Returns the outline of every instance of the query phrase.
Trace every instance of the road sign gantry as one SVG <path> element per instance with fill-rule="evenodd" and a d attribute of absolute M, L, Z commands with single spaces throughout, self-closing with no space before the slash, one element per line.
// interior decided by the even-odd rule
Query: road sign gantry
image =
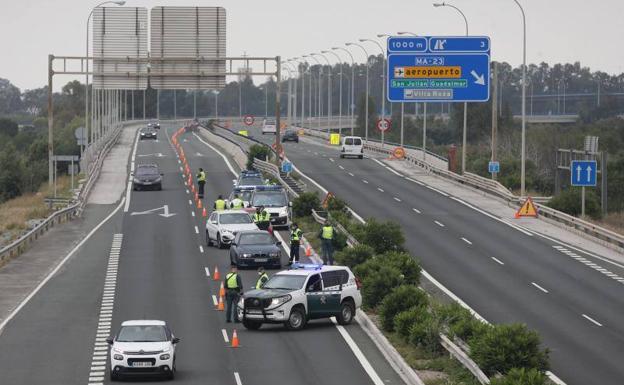
<path fill-rule="evenodd" d="M 387 94 L 389 102 L 483 102 L 489 100 L 490 62 L 490 38 L 483 36 L 467 36 L 463 37 L 445 36 L 436 37 L 389 37 L 388 42 L 388 55 Z"/>

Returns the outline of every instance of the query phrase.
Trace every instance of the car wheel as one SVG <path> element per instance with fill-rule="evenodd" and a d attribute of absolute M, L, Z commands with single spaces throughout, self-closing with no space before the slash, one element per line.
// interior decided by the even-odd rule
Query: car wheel
<path fill-rule="evenodd" d="M 208 247 L 212 246 L 212 244 L 213 244 L 208 231 L 206 231 L 206 243 Z"/>
<path fill-rule="evenodd" d="M 115 382 L 119 380 L 119 378 L 112 370 L 111 368 L 110 376 L 110 380 L 111 382 Z"/>
<path fill-rule="evenodd" d="M 217 233 L 217 241 L 216 246 L 218 249 L 222 249 L 224 246 L 221 240 L 221 237 L 219 233 Z"/>
<path fill-rule="evenodd" d="M 253 321 L 247 319 L 243 319 L 243 321 L 242 322 L 244 327 L 249 330 L 258 330 L 261 328 L 262 324 L 261 322 Z"/>
<path fill-rule="evenodd" d="M 340 325 L 347 325 L 351 323 L 355 315 L 355 310 L 354 306 L 352 302 L 347 300 L 341 304 L 340 313 L 336 316 L 337 320 Z"/>
<path fill-rule="evenodd" d="M 340 156 L 340 158 L 344 158 L 345 157 L 342 153 Z"/>
<path fill-rule="evenodd" d="M 286 328 L 289 330 L 300 330 L 304 328 L 306 324 L 307 320 L 303 310 L 299 306 L 292 309 L 288 319 L 285 323 Z"/>
<path fill-rule="evenodd" d="M 160 191 L 162 190 L 162 184 L 160 184 L 157 186 L 157 190 Z"/>

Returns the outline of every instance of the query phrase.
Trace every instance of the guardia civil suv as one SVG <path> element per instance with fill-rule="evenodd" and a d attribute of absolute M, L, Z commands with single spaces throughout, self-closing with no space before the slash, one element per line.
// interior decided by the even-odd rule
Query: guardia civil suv
<path fill-rule="evenodd" d="M 360 283 L 348 267 L 302 264 L 294 264 L 291 269 L 278 272 L 267 281 L 262 288 L 246 292 L 241 298 L 237 306 L 239 318 L 247 329 L 256 330 L 260 328 L 263 323 L 282 323 L 290 330 L 302 330 L 310 319 L 328 318 L 335 316 L 339 324 L 344 325 L 351 323 L 362 302 L 360 290 Z"/>

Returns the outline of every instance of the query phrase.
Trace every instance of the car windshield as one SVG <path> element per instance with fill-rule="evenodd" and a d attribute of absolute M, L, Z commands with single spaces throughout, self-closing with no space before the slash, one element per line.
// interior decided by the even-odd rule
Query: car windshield
<path fill-rule="evenodd" d="M 136 170 L 136 175 L 139 176 L 158 175 L 159 173 L 157 168 L 155 167 L 138 167 Z"/>
<path fill-rule="evenodd" d="M 279 275 L 274 275 L 264 284 L 263 289 L 279 289 L 294 290 L 301 289 L 306 279 L 306 275 L 297 275 L 277 274 Z"/>
<path fill-rule="evenodd" d="M 221 214 L 219 218 L 220 224 L 247 224 L 252 223 L 252 219 L 251 218 L 248 214 L 244 213 L 230 213 L 226 214 Z"/>
<path fill-rule="evenodd" d="M 244 200 L 242 201 L 249 202 L 250 201 L 253 190 L 244 190 L 242 191 L 234 192 L 230 194 L 229 200 L 231 201 L 236 198 L 234 197 L 238 194 L 239 199 Z"/>
<path fill-rule="evenodd" d="M 287 205 L 287 200 L 283 192 L 278 191 L 276 192 L 256 192 L 253 198 L 252 206 L 257 207 L 261 206 L 270 207 L 283 207 Z"/>
<path fill-rule="evenodd" d="M 240 185 L 249 186 L 259 186 L 264 184 L 264 180 L 260 177 L 252 176 L 250 177 L 243 177 L 241 178 L 239 183 Z"/>
<path fill-rule="evenodd" d="M 164 326 L 158 325 L 139 325 L 135 326 L 123 326 L 120 331 L 117 340 L 119 342 L 160 342 L 167 341 L 167 334 Z"/>
<path fill-rule="evenodd" d="M 265 124 L 266 125 L 274 125 L 276 124 L 275 121 L 271 120 L 267 120 Z"/>
<path fill-rule="evenodd" d="M 274 243 L 272 236 L 267 233 L 254 233 L 252 234 L 245 234 L 241 235 L 239 243 L 241 245 L 269 245 Z"/>

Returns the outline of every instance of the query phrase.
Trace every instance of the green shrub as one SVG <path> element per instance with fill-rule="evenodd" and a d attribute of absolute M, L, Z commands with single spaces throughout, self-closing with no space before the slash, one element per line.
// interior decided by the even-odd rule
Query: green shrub
<path fill-rule="evenodd" d="M 347 248 L 335 254 L 334 257 L 337 263 L 341 265 L 348 266 L 352 268 L 365 262 L 374 256 L 374 251 L 371 247 L 366 245 L 358 244 L 351 248 Z"/>
<path fill-rule="evenodd" d="M 428 302 L 428 298 L 424 291 L 413 285 L 405 284 L 395 288 L 380 302 L 379 309 L 380 320 L 383 328 L 388 331 L 394 331 L 394 319 L 396 315 L 407 308 L 416 307 L 421 307 L 426 306 Z"/>
<path fill-rule="evenodd" d="M 363 304 L 365 308 L 372 309 L 376 308 L 379 303 L 396 287 L 400 285 L 404 282 L 400 271 L 393 267 L 387 266 L 380 266 L 375 273 L 367 275 L 366 278 L 362 279 L 362 289 Z"/>
<path fill-rule="evenodd" d="M 346 235 L 341 232 L 335 231 L 334 230 L 334 235 L 332 240 L 332 244 L 333 250 L 338 252 L 343 250 L 348 247 L 347 246 L 347 239 Z"/>
<path fill-rule="evenodd" d="M 531 369 L 527 370 L 523 368 L 513 368 L 504 376 L 500 378 L 496 378 L 492 379 L 491 384 L 494 385 L 545 385 L 547 382 L 547 377 L 544 373 L 539 371 L 535 369 Z"/>
<path fill-rule="evenodd" d="M 455 336 L 467 342 L 470 338 L 477 337 L 486 332 L 490 326 L 474 317 L 469 310 L 465 309 L 455 302 L 444 305 L 440 305 L 434 310 L 439 319 L 446 325 L 447 325 L 450 336 Z"/>
<path fill-rule="evenodd" d="M 253 144 L 249 149 L 247 164 L 248 169 L 253 169 L 253 162 L 255 158 L 266 161 L 269 159 L 269 155 L 270 151 L 268 147 L 257 144 Z"/>
<path fill-rule="evenodd" d="M 558 195 L 552 198 L 547 204 L 551 208 L 561 211 L 574 216 L 580 216 L 581 212 L 581 188 L 571 188 L 563 191 Z M 600 219 L 602 214 L 600 204 L 600 199 L 592 189 L 586 189 L 586 215 L 588 215 L 594 219 Z"/>
<path fill-rule="evenodd" d="M 379 257 L 383 260 L 383 263 L 397 268 L 403 275 L 406 283 L 414 285 L 417 285 L 420 281 L 421 268 L 418 262 L 409 254 L 402 252 L 388 252 Z"/>
<path fill-rule="evenodd" d="M 293 200 L 293 206 L 292 208 L 294 217 L 305 217 L 311 215 L 312 210 L 317 210 L 320 206 L 320 200 L 318 194 L 315 192 L 305 192 L 298 197 Z"/>
<path fill-rule="evenodd" d="M 333 217 L 336 213 L 348 213 L 346 202 L 341 199 L 334 196 L 327 202 L 327 210 L 331 212 Z"/>
<path fill-rule="evenodd" d="M 491 374 L 498 372 L 504 374 L 515 368 L 536 369 L 543 372 L 549 368 L 549 350 L 540 348 L 540 338 L 537 332 L 530 330 L 524 324 L 512 324 L 510 325 L 495 325 L 490 328 L 478 338 L 473 338 L 468 341 L 471 349 L 471 356 L 486 374 Z"/>
<path fill-rule="evenodd" d="M 410 334 L 410 330 L 413 324 L 420 322 L 423 317 L 427 317 L 428 315 L 427 309 L 424 307 L 416 306 L 406 310 L 402 311 L 395 316 L 394 321 L 394 328 L 397 333 L 403 337 L 408 338 Z"/>
<path fill-rule="evenodd" d="M 409 342 L 415 346 L 420 347 L 424 350 L 430 353 L 440 353 L 443 349 L 440 343 L 440 333 L 442 329 L 439 319 L 430 313 L 425 313 L 410 327 Z"/>
<path fill-rule="evenodd" d="M 379 222 L 372 218 L 367 220 L 366 224 L 354 226 L 353 235 L 361 242 L 372 247 L 376 253 L 380 254 L 389 251 L 402 251 L 405 239 L 399 224 L 391 221 L 383 222 Z"/>

